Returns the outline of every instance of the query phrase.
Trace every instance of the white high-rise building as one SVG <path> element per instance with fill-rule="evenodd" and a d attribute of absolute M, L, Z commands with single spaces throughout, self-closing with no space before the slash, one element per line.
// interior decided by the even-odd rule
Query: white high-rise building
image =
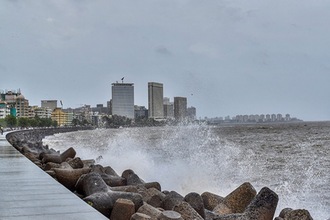
<path fill-rule="evenodd" d="M 154 82 L 149 82 L 148 85 L 148 114 L 149 118 L 164 118 L 163 98 L 163 84 Z"/>
<path fill-rule="evenodd" d="M 134 84 L 132 83 L 113 83 L 112 86 L 112 115 L 115 115 L 124 116 L 131 119 L 134 119 Z"/>

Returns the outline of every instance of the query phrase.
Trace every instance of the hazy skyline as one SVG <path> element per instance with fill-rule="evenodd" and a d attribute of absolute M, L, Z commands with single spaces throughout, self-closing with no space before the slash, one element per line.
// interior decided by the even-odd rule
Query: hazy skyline
<path fill-rule="evenodd" d="M 135 104 L 148 106 L 148 82 L 159 82 L 164 84 L 164 96 L 170 97 L 173 102 L 173 96 L 184 96 L 188 98 L 188 106 L 197 107 L 197 117 L 211 117 L 242 114 L 288 113 L 304 120 L 330 120 L 330 114 L 330 49 L 330 29 L 327 24 L 330 17 L 330 2 L 323 0 L 281 0 L 275 1 L 239 0 L 235 1 L 221 0 L 200 1 L 196 0 L 117 1 L 103 0 L 92 1 L 82 0 L 2 0 L 0 4 L 0 89 L 20 89 L 32 105 L 40 105 L 40 100 L 51 99 L 63 100 L 64 107 L 78 108 L 83 104 L 105 104 L 111 97 L 111 84 L 125 77 L 124 82 L 133 82 L 135 87 Z"/>

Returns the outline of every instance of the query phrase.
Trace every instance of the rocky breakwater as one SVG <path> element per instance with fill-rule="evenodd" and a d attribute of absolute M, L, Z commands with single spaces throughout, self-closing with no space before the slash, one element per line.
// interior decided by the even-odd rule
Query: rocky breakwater
<path fill-rule="evenodd" d="M 75 131 L 67 129 L 57 130 L 39 129 L 41 130 L 31 130 L 9 133 L 6 138 L 13 146 L 42 169 L 90 205 L 107 217 L 113 220 L 172 220 L 170 219 L 186 220 L 273 220 L 279 198 L 275 192 L 265 186 L 258 193 L 253 186 L 247 182 L 239 186 L 232 192 L 224 197 L 208 192 L 200 194 L 192 192 L 184 196 L 174 191 L 162 190 L 161 186 L 159 182 L 146 182 L 142 179 L 131 169 L 126 170 L 120 175 L 109 166 L 104 166 L 96 164 L 94 160 L 84 160 L 76 156 L 76 151 L 71 146 L 65 152 L 59 152 L 42 144 L 42 140 L 45 136 L 60 132 Z M 282 210 L 280 214 L 275 220 L 312 220 L 312 218 L 307 210 L 286 208 Z"/>

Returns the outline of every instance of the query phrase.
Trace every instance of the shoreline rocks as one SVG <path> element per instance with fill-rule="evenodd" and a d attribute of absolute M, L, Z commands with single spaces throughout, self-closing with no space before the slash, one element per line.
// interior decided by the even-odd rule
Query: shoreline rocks
<path fill-rule="evenodd" d="M 225 197 L 208 192 L 200 194 L 192 192 L 184 196 L 174 191 L 162 191 L 160 182 L 146 182 L 142 179 L 131 169 L 126 170 L 120 175 L 109 166 L 105 167 L 99 164 L 95 164 L 95 161 L 77 157 L 74 148 L 70 147 L 65 152 L 60 152 L 43 145 L 42 140 L 45 136 L 63 132 L 70 132 L 85 129 L 92 129 L 82 127 L 74 128 L 58 128 L 26 130 L 9 133 L 6 137 L 9 143 L 24 155 L 56 180 L 78 196 L 101 213 L 110 219 L 117 220 L 137 220 L 141 219 L 160 220 L 164 219 L 199 220 L 273 220 L 279 199 L 277 194 L 269 188 L 263 187 L 258 193 L 250 183 L 246 182 L 239 186 Z M 300 209 L 294 210 L 287 208 L 282 210 L 279 216 L 274 219 L 279 220 L 293 220 L 298 219 L 309 220 L 313 219 L 307 210 Z"/>

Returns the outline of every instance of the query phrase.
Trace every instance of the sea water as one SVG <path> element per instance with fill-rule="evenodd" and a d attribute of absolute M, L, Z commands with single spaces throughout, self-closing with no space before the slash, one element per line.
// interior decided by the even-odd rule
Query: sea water
<path fill-rule="evenodd" d="M 161 185 L 163 190 L 174 190 L 185 196 L 189 192 L 202 193 L 206 191 L 225 196 L 244 182 L 250 182 L 258 192 L 262 187 L 267 186 L 279 195 L 279 200 L 276 215 L 284 208 L 289 207 L 295 209 L 307 209 L 315 220 L 326 220 L 330 218 L 330 122 L 302 122 L 300 123 L 263 124 L 237 125 L 231 124 L 219 126 L 198 125 L 108 129 L 100 129 L 59 134 L 45 138 L 44 143 L 57 150 L 63 151 L 70 147 L 74 148 L 81 159 L 95 159 L 99 164 L 110 166 L 120 174 L 126 169 L 131 169 L 146 181 L 158 181 Z"/>

